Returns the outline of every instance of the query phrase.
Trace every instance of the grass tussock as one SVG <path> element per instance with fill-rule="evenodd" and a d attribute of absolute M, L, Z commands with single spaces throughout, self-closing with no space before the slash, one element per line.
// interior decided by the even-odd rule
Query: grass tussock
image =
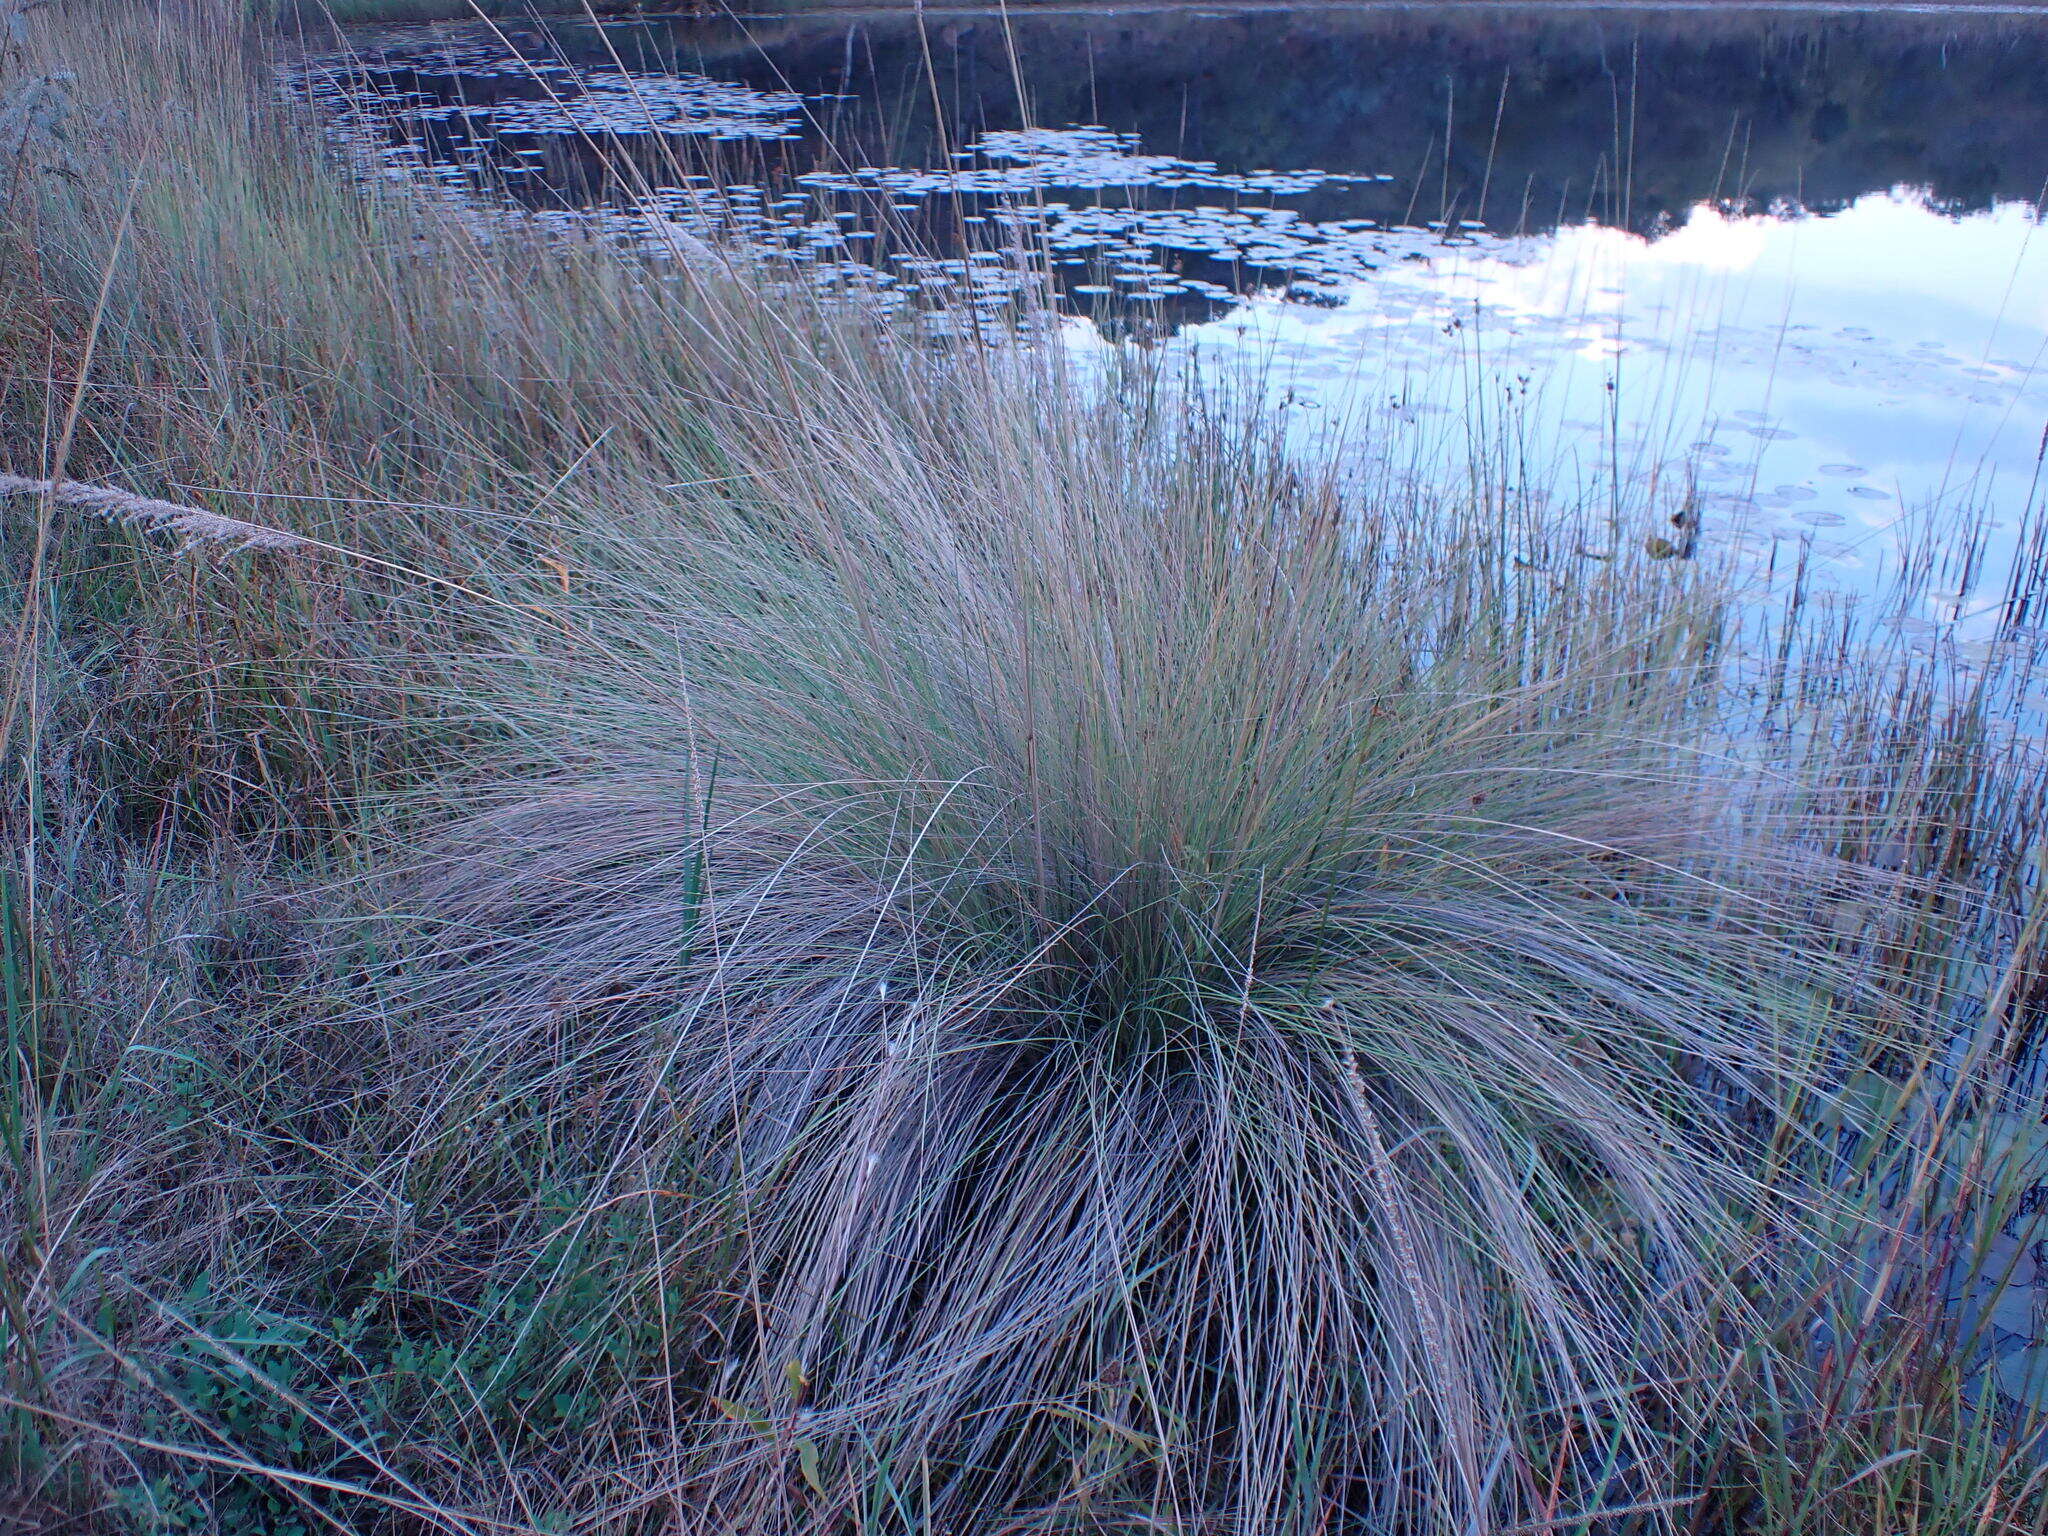
<path fill-rule="evenodd" d="M 927 344 L 701 253 L 662 268 L 352 182 L 267 87 L 263 35 L 198 2 L 121 7 L 119 27 L 26 13 L 0 91 L 26 103 L 0 212 L 0 425 L 10 614 L 8 863 L 0 901 L 9 1051 L 0 1093 L 0 1474 L 24 1525 L 134 1531 L 1388 1532 L 2011 1533 L 2043 1529 L 2030 1382 L 1993 1336 L 2027 1270 L 2045 1135 L 2026 1059 L 2042 1000 L 2038 765 L 1996 727 L 1996 685 L 1852 642 L 1814 610 L 1755 615 L 1692 563 L 1579 555 L 1612 531 L 1523 494 L 1349 479 L 1289 445 L 1244 395 L 1187 388 L 1136 359 L 1078 378 L 1040 349 Z M 169 541 L 215 517 L 256 534 Z"/>

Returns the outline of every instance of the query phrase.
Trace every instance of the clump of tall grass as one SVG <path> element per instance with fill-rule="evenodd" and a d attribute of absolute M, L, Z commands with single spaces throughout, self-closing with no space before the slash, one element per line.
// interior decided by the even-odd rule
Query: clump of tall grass
<path fill-rule="evenodd" d="M 129 32 L 43 15 L 38 74 L 61 62 L 99 113 L 10 207 L 8 452 L 50 550 L 17 627 L 39 733 L 7 914 L 6 1448 L 21 1497 L 157 1529 L 720 1530 L 2019 1531 L 2041 1510 L 1949 1294 L 1955 1260 L 2019 1231 L 2032 1165 L 1999 1149 L 1990 1115 L 2034 1104 L 2002 1065 L 2026 992 L 1971 972 L 2031 977 L 2023 765 L 2004 764 L 1975 701 L 1774 677 L 1759 703 L 1727 668 L 1728 596 L 1689 563 L 1587 559 L 1568 514 L 1347 480 L 1299 460 L 1254 410 L 1131 374 L 1080 384 L 1033 351 L 929 351 L 726 267 L 667 276 L 348 185 L 264 104 L 260 57 L 215 7 L 141 7 Z M 50 505 L 85 477 L 233 507 L 304 547 L 183 562 Z M 2000 1045 L 1956 1063 L 1943 1047 L 1973 995 Z"/>
<path fill-rule="evenodd" d="M 1338 1507 L 1367 1526 L 1449 1530 L 1521 1506 L 1510 1476 L 1534 1404 L 1627 1400 L 1648 1362 L 1697 1350 L 1708 1280 L 1756 1187 L 1745 1166 L 1786 1082 L 1806 1082 L 1851 978 L 1808 938 L 1821 885 L 1857 874 L 1773 832 L 1770 804 L 1713 741 L 1716 604 L 1657 573 L 1532 576 L 1453 508 L 1391 507 L 1303 474 L 1260 433 L 1187 412 L 1165 433 L 992 366 L 923 419 L 844 417 L 825 471 L 797 468 L 772 522 L 674 540 L 662 567 L 594 587 L 572 656 L 536 668 L 525 739 L 559 738 L 557 771 L 455 827 L 402 898 L 413 939 L 390 982 L 411 1051 L 445 1064 L 406 1103 L 421 1146 L 453 1158 L 476 1107 L 556 1091 L 587 1107 L 572 1135 L 627 1188 L 684 1159 L 717 1170 L 731 1210 L 735 1295 L 714 1319 L 722 1364 L 676 1497 L 749 1529 L 809 1529 L 879 1465 L 916 1482 L 934 1529 L 1070 1506 L 1101 1518 L 1310 1530 Z"/>

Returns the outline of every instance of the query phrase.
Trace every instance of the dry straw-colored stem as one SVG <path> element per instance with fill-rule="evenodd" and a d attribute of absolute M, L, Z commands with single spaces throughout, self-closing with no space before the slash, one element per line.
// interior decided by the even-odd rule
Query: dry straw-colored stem
<path fill-rule="evenodd" d="M 202 508 L 158 500 L 122 490 L 72 481 L 54 481 L 0 473 L 0 497 L 47 497 L 54 503 L 75 507 L 111 521 L 177 535 L 187 543 L 203 542 L 224 543 L 237 548 L 282 550 L 312 547 L 309 541 L 283 530 L 228 517 Z"/>

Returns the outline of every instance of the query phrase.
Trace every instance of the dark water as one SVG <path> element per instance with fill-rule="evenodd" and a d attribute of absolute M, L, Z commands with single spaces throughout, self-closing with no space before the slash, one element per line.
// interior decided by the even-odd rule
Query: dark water
<path fill-rule="evenodd" d="M 804 172 L 976 167 L 961 151 L 1029 126 L 1094 125 L 1119 138 L 1127 156 L 1214 167 L 1213 177 L 1138 166 L 1046 165 L 1032 195 L 1087 194 L 1090 204 L 1188 207 L 1203 193 L 1292 214 L 1297 228 L 1354 222 L 1537 234 L 1590 221 L 1655 236 L 1703 203 L 1744 210 L 1840 211 L 1862 195 L 1908 185 L 1951 216 L 2040 199 L 2048 179 L 2048 18 L 1747 12 L 1733 6 L 1698 11 L 1406 7 L 1207 14 L 1189 10 L 1019 17 L 855 13 L 507 29 L 443 28 L 364 38 L 361 55 L 371 87 L 437 114 L 412 123 L 436 160 L 487 158 L 515 167 L 524 200 L 582 206 L 602 200 L 623 146 L 656 184 L 673 170 L 674 138 L 710 137 L 772 187 Z M 958 219 L 988 216 L 985 195 L 935 201 L 915 182 L 892 197 L 928 250 L 959 245 Z M 1167 258 L 1173 271 L 1235 290 L 1246 286 L 1245 241 L 1195 241 Z M 1318 261 L 1313 238 L 1286 269 L 1310 278 L 1351 276 L 1347 263 Z M 617 80 L 714 83 L 684 100 Z M 1255 261 L 1252 282 L 1280 268 Z"/>
<path fill-rule="evenodd" d="M 1563 483 L 1682 478 L 1726 542 L 1768 561 L 1796 546 L 1853 591 L 1876 583 L 1932 531 L 1969 524 L 1979 542 L 2014 547 L 2035 507 L 2048 397 L 2048 251 L 2038 215 L 2048 183 L 2048 15 L 1410 6 L 1072 12 L 1068 14 L 856 13 L 366 33 L 304 73 L 344 140 L 375 169 L 549 221 L 593 224 L 666 255 L 700 235 L 734 239 L 875 303 L 994 313 L 1049 275 L 1082 349 L 1128 331 L 1175 338 L 1206 366 L 1256 366 L 1291 407 L 1342 424 L 1339 438 L 1390 459 L 1453 450 L 1501 393 L 1514 397 L 1515 428 Z M 1965 633 L 1977 604 L 1966 569 L 1917 622 Z"/>
<path fill-rule="evenodd" d="M 1264 168 L 1394 175 L 1373 191 L 1304 202 L 1304 216 L 1480 216 L 1537 230 L 1590 216 L 1648 233 L 1707 197 L 1835 210 L 1862 193 L 1911 182 L 1950 212 L 2039 197 L 2048 171 L 2048 29 L 2038 17 L 1746 13 L 1737 5 L 1677 12 L 1503 7 L 1446 11 L 1423 6 L 1212 15 L 1186 10 L 1106 16 L 932 19 L 921 32 L 913 18 L 657 24 L 610 33 L 632 69 L 688 69 L 766 89 L 853 93 L 856 100 L 822 114 L 833 138 L 855 162 L 925 164 L 978 133 L 1020 127 L 1019 89 L 1037 124 L 1093 123 L 1133 135 L 1148 148 L 1242 173 Z M 583 64 L 599 63 L 603 45 L 587 33 L 556 32 L 565 54 Z M 934 133 L 935 95 L 950 137 Z"/>

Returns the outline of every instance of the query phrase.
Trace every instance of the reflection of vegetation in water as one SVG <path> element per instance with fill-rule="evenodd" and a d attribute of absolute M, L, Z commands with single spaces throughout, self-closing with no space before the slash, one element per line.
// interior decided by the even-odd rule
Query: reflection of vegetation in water
<path fill-rule="evenodd" d="M 641 197 L 701 166 L 698 146 L 645 128 L 671 119 L 649 95 L 668 85 L 786 103 L 742 126 L 747 143 L 717 145 L 724 173 L 754 184 L 773 239 L 808 261 L 819 253 L 800 227 L 820 210 L 768 207 L 799 178 L 863 167 L 950 167 L 979 175 L 991 161 L 958 153 L 1018 127 L 1020 90 L 1037 125 L 1102 124 L 1100 139 L 1126 141 L 1126 179 L 1063 176 L 1058 150 L 1040 157 L 1035 193 L 938 197 L 935 176 L 902 195 L 839 175 L 826 209 L 881 239 L 854 254 L 887 269 L 892 237 L 954 259 L 1001 230 L 1001 203 L 1045 197 L 1055 211 L 1051 240 L 1081 228 L 1052 275 L 1077 309 L 1113 311 L 1155 335 L 1216 314 L 1238 290 L 1287 280 L 1296 298 L 1327 301 L 1376 268 L 1437 249 L 1425 222 L 1537 231 L 1590 218 L 1653 233 L 1705 198 L 1743 207 L 1839 207 L 1860 194 L 1904 183 L 1927 187 L 1937 207 L 1958 213 L 2003 198 L 2038 196 L 2048 165 L 2048 104 L 2025 88 L 2048 64 L 2048 26 L 2017 19 L 1560 12 L 1531 6 L 1485 10 L 1036 16 L 917 20 L 901 15 L 674 19 L 596 27 L 574 19 L 498 32 L 478 25 L 371 40 L 372 79 L 393 93 L 403 129 L 437 166 L 499 164 L 508 193 L 531 206 L 582 207 Z M 1159 174 L 1149 156 L 1215 164 L 1207 181 Z M 557 88 L 591 109 L 547 129 Z M 521 59 L 571 67 L 545 89 Z M 1299 222 L 1246 235 L 1262 207 Z M 1245 176 L 1277 170 L 1295 185 L 1242 185 Z M 587 98 L 562 84 L 578 69 L 596 84 Z M 1143 215 L 1124 221 L 1097 211 L 1129 205 Z"/>
<path fill-rule="evenodd" d="M 1484 189 L 1489 223 L 1541 228 L 1588 215 L 1645 228 L 1714 195 L 1830 207 L 1901 182 L 1929 185 L 1937 202 L 1961 210 L 2039 194 L 2048 171 L 2048 27 L 2039 18 L 1713 15 L 1697 12 L 1546 13 L 1540 8 L 1015 18 L 1015 53 L 1035 122 L 1094 122 L 1139 133 L 1148 150 L 1216 160 L 1226 169 L 1311 167 L 1398 174 L 1375 210 L 1383 216 L 1471 216 Z M 810 92 L 851 89 L 866 100 L 833 108 L 849 155 L 938 160 L 921 39 L 911 19 L 784 19 L 756 24 L 674 21 L 607 33 L 632 64 L 675 65 Z M 1010 44 L 996 19 L 950 19 L 928 28 L 938 92 L 958 135 L 1017 124 Z M 603 56 L 589 29 L 569 26 L 556 34 L 573 56 Z"/>

